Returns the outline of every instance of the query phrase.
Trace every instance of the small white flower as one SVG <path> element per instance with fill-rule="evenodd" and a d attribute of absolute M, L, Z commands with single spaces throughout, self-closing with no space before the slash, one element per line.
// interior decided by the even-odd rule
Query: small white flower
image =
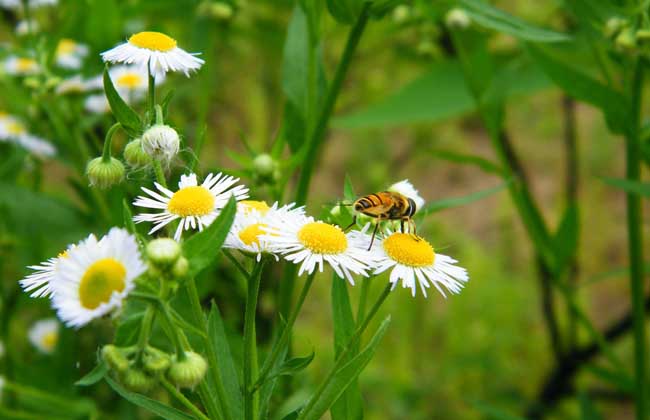
<path fill-rule="evenodd" d="M 29 266 L 28 268 L 35 271 L 35 272 L 18 281 L 25 292 L 32 292 L 30 296 L 31 298 L 47 297 L 51 295 L 52 291 L 52 284 L 56 278 L 56 273 L 59 261 L 66 258 L 70 249 L 71 249 L 76 245 L 69 245 L 67 249 L 58 255 L 57 257 L 51 258 L 39 265 Z"/>
<path fill-rule="evenodd" d="M 148 91 L 148 74 L 145 67 L 133 65 L 118 65 L 110 68 L 109 71 L 109 75 L 117 91 L 123 96 L 131 94 L 142 95 Z M 155 84 L 158 85 L 164 81 L 164 74 L 160 77 L 156 77 Z"/>
<path fill-rule="evenodd" d="M 271 252 L 282 254 L 285 259 L 296 264 L 300 264 L 299 275 L 305 273 L 312 274 L 317 266 L 322 273 L 324 262 L 328 263 L 339 277 L 346 279 L 354 286 L 354 281 L 352 274 L 368 276 L 367 272 L 373 267 L 375 258 L 373 253 L 366 251 L 370 242 L 370 237 L 365 232 L 353 231 L 346 234 L 337 226 L 318 221 L 311 217 L 303 215 L 291 215 L 291 217 L 281 218 L 277 220 L 270 220 L 267 227 L 263 229 L 268 233 L 259 238 L 266 241 Z"/>
<path fill-rule="evenodd" d="M 77 94 L 85 92 L 87 89 L 87 82 L 83 79 L 81 75 L 74 75 L 74 76 L 67 78 L 63 80 L 57 85 L 56 89 L 56 93 L 60 95 L 73 94 Z"/>
<path fill-rule="evenodd" d="M 142 150 L 154 159 L 160 160 L 166 164 L 170 162 L 178 154 L 180 147 L 180 138 L 177 132 L 172 127 L 162 124 L 155 124 L 144 132 L 141 138 Z"/>
<path fill-rule="evenodd" d="M 448 28 L 455 29 L 464 29 L 468 28 L 471 24 L 471 18 L 464 9 L 460 8 L 451 8 L 445 16 L 445 23 Z"/>
<path fill-rule="evenodd" d="M 20 136 L 25 135 L 27 132 L 26 127 L 15 117 L 6 113 L 0 112 L 0 141 L 16 140 Z"/>
<path fill-rule="evenodd" d="M 110 105 L 107 99 L 103 93 L 99 94 L 91 95 L 85 99 L 84 104 L 84 109 L 92 113 L 102 114 L 106 113 L 110 111 Z"/>
<path fill-rule="evenodd" d="M 431 244 L 424 239 L 410 234 L 396 232 L 389 235 L 373 248 L 379 252 L 379 259 L 374 273 L 379 274 L 390 269 L 390 280 L 394 289 L 401 279 L 403 288 L 410 288 L 414 297 L 416 293 L 416 283 L 419 283 L 420 289 L 426 298 L 427 294 L 426 289 L 433 285 L 442 295 L 446 296 L 443 288 L 452 293 L 459 293 L 464 285 L 469 279 L 467 272 L 464 268 L 454 265 L 457 261 L 446 255 L 435 253 Z"/>
<path fill-rule="evenodd" d="M 411 199 L 415 202 L 416 206 L 416 212 L 420 210 L 425 204 L 425 200 L 421 197 L 419 193 L 411 183 L 407 180 L 403 180 L 399 182 L 392 185 L 388 188 L 388 191 L 395 192 L 399 193 L 406 197 Z"/>
<path fill-rule="evenodd" d="M 54 350 L 58 342 L 59 332 L 59 322 L 53 318 L 36 321 L 28 331 L 28 337 L 31 343 L 41 352 L 47 354 L 51 354 Z"/>
<path fill-rule="evenodd" d="M 9 56 L 4 62 L 4 69 L 7 74 L 18 76 L 23 76 L 36 74 L 40 71 L 40 67 L 36 60 L 26 57 Z"/>
<path fill-rule="evenodd" d="M 188 175 L 182 175 L 179 184 L 179 190 L 173 192 L 157 183 L 155 185 L 162 195 L 145 187 L 141 188 L 148 196 L 139 196 L 133 204 L 140 207 L 163 210 L 158 213 L 145 213 L 134 216 L 134 221 L 138 223 L 145 222 L 153 222 L 154 226 L 149 233 L 152 234 L 176 219 L 181 219 L 173 238 L 178 241 L 183 230 L 196 229 L 200 231 L 211 224 L 232 195 L 239 201 L 248 198 L 248 188 L 241 185 L 235 185 L 240 179 L 218 173 L 214 175 L 209 173 L 201 185 L 198 184 L 196 175 L 192 173 Z"/>
<path fill-rule="evenodd" d="M 198 70 L 204 64 L 204 60 L 197 58 L 195 53 L 191 54 L 178 47 L 176 40 L 162 33 L 145 31 L 132 35 L 126 43 L 121 44 L 116 47 L 101 54 L 104 62 L 133 64 L 145 67 L 149 66 L 149 71 L 154 75 L 161 75 L 171 71 L 175 72 L 180 71 L 189 77 L 190 72 Z"/>
<path fill-rule="evenodd" d="M 247 253 L 256 254 L 256 260 L 260 262 L 262 253 L 269 253 L 273 255 L 277 258 L 273 253 L 270 244 L 264 238 L 267 233 L 265 230 L 270 224 L 275 225 L 285 223 L 293 217 L 304 215 L 304 207 L 295 208 L 295 203 L 293 203 L 280 207 L 277 202 L 270 207 L 263 201 L 256 201 L 247 200 L 238 202 L 238 210 L 235 219 L 226 239 L 224 245 L 225 248 L 237 249 Z"/>
<path fill-rule="evenodd" d="M 37 157 L 43 159 L 52 157 L 56 155 L 56 148 L 50 143 L 48 141 L 36 136 L 29 134 L 25 134 L 17 138 L 17 143 L 21 146 L 26 150 Z"/>
<path fill-rule="evenodd" d="M 89 49 L 87 45 L 78 43 L 70 39 L 64 38 L 59 41 L 55 53 L 55 60 L 57 65 L 62 68 L 67 69 L 76 70 L 81 68 L 83 63 L 83 59 L 89 54 Z"/>
<path fill-rule="evenodd" d="M 68 252 L 67 257 L 59 261 L 56 271 L 56 279 L 52 283 L 52 303 L 57 312 L 58 317 L 68 326 L 77 328 L 87 324 L 92 320 L 105 315 L 120 307 L 124 299 L 135 286 L 134 280 L 145 271 L 146 267 L 141 258 L 135 238 L 123 229 L 113 228 L 99 242 L 93 234 Z"/>
<path fill-rule="evenodd" d="M 22 20 L 16 25 L 15 30 L 16 35 L 21 36 L 27 35 L 31 29 L 32 32 L 38 32 L 40 28 L 38 22 L 33 19 L 29 20 L 31 21 Z"/>

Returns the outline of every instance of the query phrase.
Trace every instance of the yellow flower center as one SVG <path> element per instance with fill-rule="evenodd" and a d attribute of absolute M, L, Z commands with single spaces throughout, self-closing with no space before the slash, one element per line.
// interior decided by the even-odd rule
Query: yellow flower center
<path fill-rule="evenodd" d="M 199 186 L 191 186 L 178 190 L 172 197 L 168 204 L 168 210 L 172 213 L 182 217 L 191 216 L 202 216 L 210 214 L 214 209 L 215 200 L 213 195 L 205 187 Z"/>
<path fill-rule="evenodd" d="M 123 291 L 125 287 L 126 269 L 122 263 L 112 258 L 107 258 L 96 261 L 86 271 L 80 282 L 79 291 L 80 301 L 83 307 L 91 310 L 96 308 L 103 303 L 109 302 L 114 292 L 119 292 Z"/>
<path fill-rule="evenodd" d="M 32 59 L 28 58 L 17 58 L 16 63 L 16 69 L 20 72 L 24 72 L 29 71 L 36 67 L 36 61 Z"/>
<path fill-rule="evenodd" d="M 124 87 L 130 89 L 134 89 L 140 86 L 143 81 L 141 76 L 137 74 L 133 73 L 128 73 L 121 76 L 116 80 L 116 85 Z"/>
<path fill-rule="evenodd" d="M 306 224 L 299 230 L 297 235 L 299 240 L 305 247 L 318 254 L 337 254 L 346 250 L 348 245 L 347 238 L 343 232 L 339 227 L 321 222 L 312 222 Z"/>
<path fill-rule="evenodd" d="M 239 233 L 239 237 L 242 241 L 242 242 L 248 246 L 255 244 L 260 245 L 259 240 L 259 236 L 267 233 L 261 228 L 267 226 L 260 223 L 250 225 L 243 229 Z"/>
<path fill-rule="evenodd" d="M 263 215 L 271 208 L 268 205 L 265 201 L 248 200 L 244 200 L 239 202 L 242 207 L 244 213 L 247 214 L 252 210 L 255 210 L 259 212 Z"/>
<path fill-rule="evenodd" d="M 7 124 L 7 129 L 10 134 L 17 135 L 21 135 L 25 133 L 26 131 L 25 127 L 20 123 L 16 122 L 9 122 L 11 123 Z"/>
<path fill-rule="evenodd" d="M 435 259 L 435 253 L 431 244 L 422 238 L 416 237 L 410 234 L 400 233 L 394 233 L 383 241 L 383 246 L 385 251 L 390 258 L 401 264 L 413 267 L 420 267 L 432 265 Z"/>
<path fill-rule="evenodd" d="M 76 44 L 77 43 L 70 39 L 61 39 L 58 45 L 56 50 L 56 54 L 59 55 L 72 54 L 76 49 Z"/>
<path fill-rule="evenodd" d="M 129 39 L 129 43 L 138 47 L 155 51 L 166 52 L 174 49 L 177 45 L 176 40 L 160 32 L 145 31 L 132 35 Z"/>
<path fill-rule="evenodd" d="M 50 331 L 42 336 L 41 340 L 41 344 L 46 351 L 50 352 L 55 348 L 58 341 L 58 331 Z"/>

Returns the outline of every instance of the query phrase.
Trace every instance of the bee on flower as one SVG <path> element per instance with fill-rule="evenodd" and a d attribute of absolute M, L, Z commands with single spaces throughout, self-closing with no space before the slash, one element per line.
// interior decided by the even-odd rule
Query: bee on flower
<path fill-rule="evenodd" d="M 89 51 L 88 46 L 67 38 L 63 38 L 59 42 L 56 48 L 54 57 L 57 65 L 62 68 L 72 70 L 77 70 L 81 68 L 83 63 L 83 59 L 88 55 Z"/>
<path fill-rule="evenodd" d="M 178 190 L 174 192 L 157 183 L 154 184 L 158 192 L 142 187 L 146 195 L 137 197 L 133 204 L 137 206 L 162 211 L 155 213 L 144 213 L 134 216 L 135 223 L 152 222 L 153 227 L 148 234 L 153 234 L 175 220 L 180 220 L 174 236 L 174 240 L 180 240 L 183 230 L 197 229 L 201 230 L 212 223 L 233 195 L 238 201 L 248 198 L 248 188 L 241 185 L 235 185 L 240 179 L 220 173 L 214 174 L 209 174 L 199 186 L 196 174 L 191 173 L 187 175 L 182 175 L 178 184 Z"/>
<path fill-rule="evenodd" d="M 29 340 L 36 349 L 45 354 L 51 354 L 55 349 L 58 342 L 59 334 L 59 323 L 55 318 L 50 318 L 37 321 L 32 325 L 28 332 L 28 336 Z"/>
<path fill-rule="evenodd" d="M 6 73 L 11 75 L 18 76 L 26 76 L 35 74 L 40 71 L 40 66 L 36 60 L 28 57 L 8 56 L 4 62 L 4 69 Z"/>

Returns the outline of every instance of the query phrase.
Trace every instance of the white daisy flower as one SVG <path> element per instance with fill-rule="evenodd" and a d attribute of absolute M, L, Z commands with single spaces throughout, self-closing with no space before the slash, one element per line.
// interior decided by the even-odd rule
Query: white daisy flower
<path fill-rule="evenodd" d="M 58 265 L 60 260 L 67 258 L 69 250 L 73 248 L 76 245 L 70 245 L 67 249 L 58 255 L 57 257 L 51 258 L 39 265 L 29 266 L 28 268 L 35 271 L 35 272 L 18 281 L 25 292 L 32 292 L 30 296 L 31 298 L 47 297 L 51 295 L 52 291 L 52 284 L 55 280 Z"/>
<path fill-rule="evenodd" d="M 18 76 L 31 75 L 40 72 L 40 67 L 37 61 L 31 58 L 25 57 L 9 56 L 4 62 L 4 69 L 7 74 Z"/>
<path fill-rule="evenodd" d="M 139 196 L 133 204 L 140 207 L 163 210 L 158 213 L 145 213 L 134 216 L 134 221 L 138 223 L 145 222 L 153 222 L 154 226 L 149 233 L 152 234 L 176 219 L 181 219 L 173 239 L 179 241 L 183 230 L 196 229 L 201 230 L 212 223 L 232 195 L 239 201 L 248 198 L 248 188 L 241 185 L 235 185 L 240 179 L 218 173 L 214 175 L 209 173 L 202 184 L 198 185 L 196 174 L 192 173 L 188 175 L 182 175 L 179 184 L 179 188 L 175 193 L 155 182 L 156 187 L 163 195 L 143 187 L 142 190 L 149 196 Z"/>
<path fill-rule="evenodd" d="M 407 180 L 403 180 L 390 186 L 387 190 L 392 192 L 396 192 L 401 194 L 406 197 L 411 199 L 415 202 L 416 206 L 416 212 L 422 208 L 425 204 L 425 200 L 421 197 L 419 193 L 411 183 Z"/>
<path fill-rule="evenodd" d="M 75 75 L 61 81 L 57 86 L 55 92 L 60 95 L 73 94 L 78 94 L 86 92 L 87 88 L 87 82 L 83 79 L 81 75 Z"/>
<path fill-rule="evenodd" d="M 58 317 L 68 326 L 78 328 L 85 325 L 94 319 L 105 315 L 120 307 L 125 298 L 135 286 L 134 280 L 145 271 L 146 267 L 141 258 L 135 238 L 123 229 L 113 228 L 99 242 L 93 234 L 69 251 L 67 257 L 59 261 L 56 272 L 56 279 L 52 284 L 52 303 L 57 312 Z"/>
<path fill-rule="evenodd" d="M 122 96 L 143 96 L 148 90 L 148 75 L 146 67 L 131 65 L 117 65 L 119 66 L 114 66 L 109 69 L 109 75 L 116 89 L 120 94 Z M 160 77 L 156 77 L 155 84 L 158 85 L 164 81 L 164 74 Z"/>
<path fill-rule="evenodd" d="M 58 342 L 59 334 L 59 322 L 53 318 L 40 320 L 34 323 L 28 332 L 28 337 L 33 346 L 43 353 L 50 354 L 54 351 Z"/>
<path fill-rule="evenodd" d="M 374 248 L 378 250 L 380 258 L 373 273 L 378 274 L 391 269 L 390 280 L 394 289 L 401 279 L 403 288 L 410 288 L 414 297 L 416 293 L 416 283 L 419 283 L 420 289 L 426 298 L 428 289 L 432 284 L 443 296 L 446 296 L 443 288 L 452 293 L 459 293 L 464 285 L 469 279 L 467 272 L 464 268 L 453 265 L 458 262 L 449 256 L 436 253 L 430 243 L 423 239 L 410 234 L 397 232 L 388 235 Z"/>
<path fill-rule="evenodd" d="M 263 201 L 244 200 L 238 203 L 238 210 L 232 226 L 224 243 L 225 248 L 237 249 L 247 253 L 256 254 L 256 258 L 259 263 L 262 253 L 269 253 L 277 257 L 272 251 L 267 240 L 263 239 L 267 233 L 264 229 L 268 228 L 269 224 L 279 224 L 285 222 L 293 216 L 304 216 L 304 207 L 300 207 L 296 208 L 294 203 L 279 207 L 277 202 L 270 207 Z"/>
<path fill-rule="evenodd" d="M 29 134 L 23 134 L 17 138 L 17 143 L 29 152 L 39 158 L 43 159 L 52 157 L 56 155 L 56 148 L 48 141 L 36 136 Z"/>
<path fill-rule="evenodd" d="M 74 70 L 80 69 L 83 63 L 83 59 L 88 55 L 89 49 L 87 45 L 78 43 L 71 39 L 63 38 L 58 43 L 55 53 L 55 61 L 58 66 L 62 68 Z"/>
<path fill-rule="evenodd" d="M 19 21 L 15 28 L 16 35 L 21 36 L 27 35 L 31 29 L 32 32 L 39 32 L 40 27 L 37 21 L 33 19 L 29 20 L 23 20 Z"/>
<path fill-rule="evenodd" d="M 315 221 L 313 217 L 302 215 L 291 215 L 291 217 L 280 218 L 268 221 L 268 227 L 262 229 L 268 233 L 259 238 L 266 241 L 270 250 L 282 254 L 285 259 L 296 264 L 301 264 L 298 275 L 313 273 L 318 264 L 319 272 L 323 272 L 323 263 L 327 262 L 339 277 L 346 279 L 354 286 L 354 281 L 352 274 L 368 276 L 367 272 L 374 266 L 375 254 L 367 251 L 371 238 L 363 231 L 353 231 L 346 234 L 338 226 L 325 223 L 321 221 Z"/>
<path fill-rule="evenodd" d="M 102 114 L 106 113 L 110 111 L 110 105 L 107 99 L 103 93 L 99 94 L 91 95 L 85 99 L 84 104 L 84 109 L 92 113 L 98 114 Z"/>
<path fill-rule="evenodd" d="M 0 112 L 0 141 L 14 140 L 23 135 L 27 133 L 26 127 L 15 117 L 6 113 Z"/>
<path fill-rule="evenodd" d="M 136 64 L 145 67 L 149 66 L 149 71 L 156 76 L 172 71 L 180 71 L 189 77 L 190 72 L 198 70 L 204 64 L 204 60 L 196 57 L 197 53 L 189 53 L 178 47 L 176 40 L 160 32 L 143 31 L 132 35 L 127 42 L 101 54 L 104 61 L 114 63 Z"/>

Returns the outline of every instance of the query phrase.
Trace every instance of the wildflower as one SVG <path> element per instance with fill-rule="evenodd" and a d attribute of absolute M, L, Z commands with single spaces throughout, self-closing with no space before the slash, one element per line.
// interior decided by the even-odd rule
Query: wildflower
<path fill-rule="evenodd" d="M 19 137 L 23 135 L 27 134 L 26 127 L 15 117 L 11 115 L 2 113 L 0 116 L 0 139 L 5 141 L 10 140 L 15 140 Z"/>
<path fill-rule="evenodd" d="M 235 186 L 239 179 L 219 173 L 215 175 L 209 174 L 200 186 L 198 184 L 196 175 L 192 173 L 188 175 L 182 175 L 179 184 L 179 188 L 175 193 L 155 182 L 155 186 L 163 195 L 143 187 L 142 189 L 148 196 L 139 196 L 134 202 L 134 206 L 163 210 L 159 213 L 145 213 L 134 216 L 135 223 L 148 222 L 153 222 L 154 226 L 149 233 L 154 233 L 176 219 L 181 219 L 174 237 L 176 241 L 180 240 L 182 230 L 197 229 L 201 230 L 211 224 L 225 205 L 230 197 L 234 196 L 238 201 L 248 197 L 248 188 L 240 185 Z"/>
<path fill-rule="evenodd" d="M 421 197 L 419 193 L 414 187 L 408 180 L 403 180 L 399 182 L 392 185 L 388 189 L 388 191 L 395 192 L 399 193 L 406 197 L 411 199 L 415 202 L 416 206 L 416 212 L 422 208 L 425 204 L 425 200 Z"/>
<path fill-rule="evenodd" d="M 40 72 L 40 67 L 36 60 L 30 58 L 24 57 L 10 56 L 4 61 L 4 66 L 5 72 L 11 75 L 20 76 L 31 75 Z"/>
<path fill-rule="evenodd" d="M 81 75 L 74 75 L 74 76 L 64 79 L 57 84 L 55 92 L 60 95 L 73 94 L 79 94 L 85 92 L 87 89 L 87 85 Z"/>
<path fill-rule="evenodd" d="M 146 267 L 142 261 L 135 238 L 123 229 L 113 228 L 99 242 L 93 234 L 69 251 L 67 257 L 59 261 L 56 272 L 56 281 L 51 282 L 53 307 L 57 310 L 57 315 L 68 326 L 77 328 L 120 307 L 124 299 L 134 287 L 134 280 L 145 271 Z"/>
<path fill-rule="evenodd" d="M 134 96 L 139 98 L 147 92 L 148 88 L 148 75 L 146 69 L 140 66 L 128 65 L 117 65 L 119 66 L 114 66 L 109 69 L 109 75 L 116 89 L 120 94 L 122 96 Z M 164 81 L 164 75 L 155 79 L 156 86 Z"/>
<path fill-rule="evenodd" d="M 155 159 L 168 163 L 175 157 L 179 150 L 180 146 L 180 138 L 177 132 L 172 128 L 163 124 L 155 124 L 144 132 L 141 139 L 142 148 L 148 155 Z"/>
<path fill-rule="evenodd" d="M 175 355 L 168 373 L 170 380 L 179 387 L 189 388 L 193 388 L 202 381 L 207 371 L 207 363 L 201 355 L 191 351 L 186 351 L 184 359 L 180 360 Z"/>
<path fill-rule="evenodd" d="M 56 272 L 60 261 L 68 257 L 68 251 L 76 245 L 69 245 L 67 249 L 58 255 L 57 257 L 51 258 L 39 265 L 31 266 L 27 267 L 35 272 L 22 279 L 19 283 L 25 292 L 33 292 L 30 296 L 32 298 L 47 297 L 51 295 L 52 291 L 52 284 L 56 278 Z"/>
<path fill-rule="evenodd" d="M 277 201 L 271 208 L 264 201 L 240 201 L 238 204 L 238 211 L 232 226 L 224 243 L 225 248 L 237 249 L 246 253 L 256 254 L 256 260 L 260 262 L 262 253 L 269 253 L 273 254 L 268 241 L 263 237 L 268 233 L 263 229 L 266 229 L 270 223 L 281 224 L 295 216 L 304 216 L 304 207 L 295 208 L 293 203 L 278 208 Z"/>
<path fill-rule="evenodd" d="M 373 266 L 375 255 L 366 251 L 371 239 L 364 232 L 354 231 L 346 234 L 338 226 L 316 221 L 312 217 L 292 214 L 291 217 L 280 218 L 268 221 L 268 227 L 264 229 L 268 234 L 260 236 L 261 240 L 267 241 L 272 252 L 278 252 L 287 260 L 296 264 L 301 264 L 299 275 L 306 273 L 311 274 L 319 265 L 319 271 L 323 272 L 323 263 L 327 262 L 339 277 L 344 278 L 354 285 L 352 274 L 367 276 L 367 272 Z"/>
<path fill-rule="evenodd" d="M 59 324 L 57 320 L 53 318 L 36 321 L 28 331 L 28 337 L 31 343 L 41 352 L 47 354 L 51 354 L 56 347 L 59 336 Z"/>
<path fill-rule="evenodd" d="M 153 75 L 161 75 L 171 71 L 181 71 L 188 77 L 191 72 L 197 70 L 204 64 L 204 60 L 197 58 L 195 53 L 190 54 L 178 47 L 176 40 L 160 32 L 143 31 L 132 35 L 127 42 L 100 54 L 105 62 L 133 64 L 145 67 L 148 65 L 149 72 Z"/>
<path fill-rule="evenodd" d="M 35 156 L 42 159 L 52 157 L 56 154 L 56 148 L 50 143 L 46 140 L 36 136 L 26 133 L 17 138 L 17 144 L 21 146 L 26 150 Z"/>
<path fill-rule="evenodd" d="M 106 162 L 103 157 L 98 157 L 91 160 L 87 165 L 86 172 L 91 186 L 95 186 L 101 189 L 106 189 L 118 184 L 123 180 L 125 172 L 124 166 L 118 159 L 111 157 Z"/>
<path fill-rule="evenodd" d="M 469 27 L 471 23 L 471 18 L 464 9 L 458 8 L 453 8 L 449 10 L 445 16 L 445 23 L 448 28 L 455 29 L 465 29 Z"/>
<path fill-rule="evenodd" d="M 55 61 L 58 66 L 65 69 L 76 70 L 80 69 L 82 66 L 83 59 L 88 55 L 89 49 L 87 45 L 78 43 L 71 39 L 64 38 L 59 41 L 55 53 Z"/>
<path fill-rule="evenodd" d="M 30 19 L 32 20 L 23 20 L 19 21 L 14 30 L 16 35 L 21 36 L 27 35 L 31 32 L 37 32 L 41 28 L 36 20 Z"/>
<path fill-rule="evenodd" d="M 435 253 L 431 244 L 424 239 L 410 234 L 396 232 L 391 234 L 380 242 L 375 248 L 379 253 L 379 258 L 374 273 L 378 274 L 391 269 L 390 280 L 394 289 L 401 279 L 403 288 L 410 288 L 414 297 L 416 292 L 416 280 L 426 298 L 427 295 L 426 289 L 433 285 L 442 295 L 446 296 L 442 286 L 452 293 L 459 293 L 463 286 L 469 279 L 465 269 L 454 265 L 457 261 L 448 256 Z"/>

